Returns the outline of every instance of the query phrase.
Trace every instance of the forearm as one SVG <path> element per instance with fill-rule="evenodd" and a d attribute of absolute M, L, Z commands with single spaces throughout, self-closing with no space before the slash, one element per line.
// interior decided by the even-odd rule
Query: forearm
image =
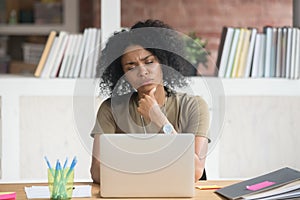
<path fill-rule="evenodd" d="M 207 153 L 208 145 L 208 139 L 204 137 L 197 137 L 196 135 L 195 140 L 195 152 L 194 156 L 195 164 L 195 182 L 199 180 L 202 177 L 205 166 L 206 157 Z"/>
<path fill-rule="evenodd" d="M 90 171 L 92 180 L 94 181 L 92 182 L 99 183 L 100 183 L 100 162 L 94 157 L 92 157 L 92 161 Z"/>
<path fill-rule="evenodd" d="M 196 182 L 202 177 L 204 169 L 205 163 L 205 162 L 200 160 L 197 155 L 196 153 L 194 157 L 195 161 L 195 182 Z"/>
<path fill-rule="evenodd" d="M 92 180 L 97 183 L 100 183 L 100 150 L 99 152 L 100 146 L 100 135 L 96 134 L 94 137 L 92 157 L 91 167 L 90 170 Z"/>
<path fill-rule="evenodd" d="M 170 123 L 168 119 L 164 113 L 165 112 L 162 112 L 160 107 L 157 105 L 155 106 L 153 106 L 152 110 L 150 112 L 150 117 L 152 122 L 160 129 L 162 129 L 162 127 L 166 124 Z M 173 129 L 173 133 L 177 133 L 175 129 Z"/>

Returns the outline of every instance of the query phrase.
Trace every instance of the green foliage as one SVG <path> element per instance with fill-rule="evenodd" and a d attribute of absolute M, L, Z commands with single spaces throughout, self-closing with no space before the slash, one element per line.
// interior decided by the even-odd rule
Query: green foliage
<path fill-rule="evenodd" d="M 196 66 L 201 63 L 206 67 L 207 67 L 208 56 L 210 53 L 205 48 L 207 44 L 207 40 L 204 40 L 197 36 L 195 32 L 190 32 L 188 35 L 188 37 L 186 36 L 183 37 L 185 44 L 186 55 L 186 59 L 194 65 Z"/>

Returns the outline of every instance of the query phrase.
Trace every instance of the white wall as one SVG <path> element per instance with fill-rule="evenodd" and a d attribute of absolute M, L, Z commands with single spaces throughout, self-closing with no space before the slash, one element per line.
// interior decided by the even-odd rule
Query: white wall
<path fill-rule="evenodd" d="M 299 155 L 300 149 L 300 134 L 299 136 L 300 125 L 299 121 L 300 117 L 300 97 L 294 96 L 231 96 L 226 98 L 226 118 L 223 132 L 220 143 L 219 156 L 219 172 L 220 178 L 226 178 L 235 179 L 256 176 L 285 166 L 300 169 L 300 159 Z"/>
<path fill-rule="evenodd" d="M 33 179 L 41 179 L 46 178 L 47 166 L 43 156 L 47 156 L 50 161 L 52 161 L 52 166 L 55 166 L 56 159 L 60 159 L 62 164 L 68 156 L 70 165 L 73 156 L 77 156 L 78 162 L 75 168 L 75 178 L 81 180 L 88 180 L 90 176 L 89 173 L 89 168 L 91 161 L 91 155 L 92 139 L 89 135 L 89 131 L 82 133 L 77 132 L 76 122 L 74 121 L 72 100 L 72 96 L 29 96 L 24 97 L 20 97 L 20 175 L 20 179 L 28 180 Z M 86 120 L 86 116 L 82 115 L 82 121 Z"/>
<path fill-rule="evenodd" d="M 91 160 L 92 139 L 89 134 L 94 122 L 97 108 L 101 100 L 94 96 L 95 85 L 93 80 L 67 80 L 41 79 L 21 77 L 0 77 L 1 115 L 2 128 L 0 130 L 0 135 L 2 140 L 0 144 L 2 176 L 0 182 L 35 181 L 46 181 L 47 177 L 47 166 L 43 156 L 47 156 L 51 163 L 55 165 L 56 159 L 60 159 L 63 163 L 67 156 L 71 160 L 75 155 L 79 159 L 75 169 L 75 180 L 80 181 L 91 181 L 89 171 Z"/>

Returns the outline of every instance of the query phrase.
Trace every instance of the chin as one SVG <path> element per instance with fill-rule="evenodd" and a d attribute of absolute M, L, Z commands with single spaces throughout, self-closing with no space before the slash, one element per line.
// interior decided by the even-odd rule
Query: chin
<path fill-rule="evenodd" d="M 146 84 L 148 85 L 144 85 L 138 88 L 138 91 L 143 93 L 147 93 L 151 91 L 153 88 L 157 87 L 157 85 L 155 84 Z"/>

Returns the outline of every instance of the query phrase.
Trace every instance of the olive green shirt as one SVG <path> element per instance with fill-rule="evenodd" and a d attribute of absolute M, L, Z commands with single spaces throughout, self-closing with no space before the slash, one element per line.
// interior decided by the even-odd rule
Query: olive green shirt
<path fill-rule="evenodd" d="M 137 92 L 125 95 L 106 99 L 101 105 L 98 111 L 96 123 L 92 131 L 91 135 L 105 133 L 160 133 L 162 127 L 157 127 L 152 123 L 145 122 L 137 111 L 138 103 L 138 97 Z M 209 113 L 207 104 L 200 96 L 196 96 L 180 93 L 167 93 L 165 105 L 160 108 L 178 133 L 192 133 L 198 136 L 208 137 L 209 121 Z"/>

